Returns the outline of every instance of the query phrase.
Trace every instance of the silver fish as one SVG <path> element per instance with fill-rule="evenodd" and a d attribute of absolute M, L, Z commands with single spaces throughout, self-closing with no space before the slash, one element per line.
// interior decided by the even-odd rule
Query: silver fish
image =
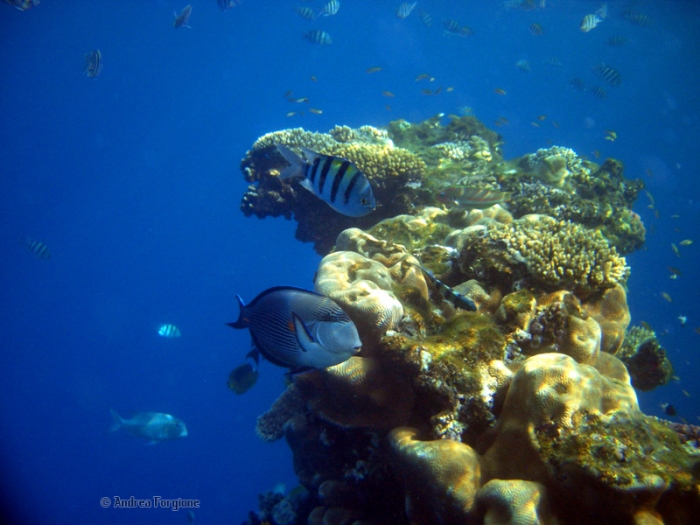
<path fill-rule="evenodd" d="M 301 147 L 305 160 L 286 147 L 277 143 L 276 148 L 290 165 L 279 175 L 282 179 L 298 177 L 304 177 L 300 184 L 326 203 L 332 208 L 342 214 L 353 217 L 363 216 L 373 211 L 376 207 L 376 202 L 369 182 L 365 175 L 352 163 L 339 157 L 320 154 Z"/>
<path fill-rule="evenodd" d="M 101 51 L 97 49 L 85 54 L 85 65 L 84 70 L 88 78 L 95 78 L 99 76 L 103 67 Z"/>
<path fill-rule="evenodd" d="M 295 287 L 279 286 L 263 291 L 247 306 L 238 295 L 240 309 L 239 320 L 227 325 L 239 329 L 248 328 L 256 347 L 265 358 L 276 365 L 296 369 L 316 368 L 321 369 L 344 362 L 359 351 L 362 345 L 355 325 L 347 315 L 333 300 L 317 293 Z"/>
<path fill-rule="evenodd" d="M 191 5 L 187 5 L 181 10 L 180 14 L 174 13 L 175 18 L 174 23 L 174 27 L 177 28 L 183 27 L 192 28 L 188 24 L 189 19 L 191 15 L 192 9 Z"/>
<path fill-rule="evenodd" d="M 112 409 L 110 409 L 113 420 L 112 424 L 108 429 L 109 433 L 122 430 L 131 435 L 149 440 L 150 444 L 154 444 L 163 441 L 186 437 L 188 433 L 185 423 L 181 420 L 171 415 L 162 413 L 146 412 L 137 413 L 130 419 L 125 419 L 120 416 Z"/>
<path fill-rule="evenodd" d="M 524 72 L 527 72 L 531 70 L 531 67 L 529 61 L 525 59 L 520 59 L 515 64 L 518 69 Z"/>

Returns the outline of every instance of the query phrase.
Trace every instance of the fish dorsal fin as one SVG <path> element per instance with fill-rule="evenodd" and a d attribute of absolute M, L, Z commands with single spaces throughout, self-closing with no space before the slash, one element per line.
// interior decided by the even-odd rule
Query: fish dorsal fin
<path fill-rule="evenodd" d="M 305 324 L 298 315 L 294 312 L 292 312 L 293 321 L 294 325 L 295 333 L 297 341 L 300 347 L 304 352 L 308 351 L 310 346 L 316 344 L 316 343 L 313 337 Z"/>

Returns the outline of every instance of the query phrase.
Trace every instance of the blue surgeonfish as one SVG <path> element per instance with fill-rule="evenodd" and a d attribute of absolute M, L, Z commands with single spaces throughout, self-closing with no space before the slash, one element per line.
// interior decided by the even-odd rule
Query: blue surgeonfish
<path fill-rule="evenodd" d="M 360 351 L 361 343 L 356 327 L 349 317 L 333 300 L 317 293 L 294 287 L 278 286 L 266 290 L 259 294 L 249 305 L 245 305 L 241 298 L 237 296 L 240 308 L 238 321 L 226 324 L 237 329 L 248 328 L 256 347 L 265 358 L 274 364 L 298 370 L 309 368 L 321 369 L 341 363 Z"/>
<path fill-rule="evenodd" d="M 325 202 L 333 209 L 346 216 L 357 217 L 363 216 L 373 211 L 377 205 L 368 179 L 354 164 L 345 159 L 334 156 L 320 154 L 305 148 L 301 148 L 305 159 L 301 157 L 288 148 L 280 144 L 276 144 L 277 149 L 290 165 L 279 174 L 282 179 L 302 177 L 301 185 Z"/>
<path fill-rule="evenodd" d="M 112 424 L 108 429 L 109 432 L 114 432 L 121 429 L 133 436 L 146 439 L 152 444 L 164 441 L 186 437 L 188 433 L 185 423 L 181 420 L 171 415 L 163 413 L 145 412 L 135 413 L 131 419 L 125 419 L 120 416 L 112 409 L 110 409 L 113 420 Z"/>

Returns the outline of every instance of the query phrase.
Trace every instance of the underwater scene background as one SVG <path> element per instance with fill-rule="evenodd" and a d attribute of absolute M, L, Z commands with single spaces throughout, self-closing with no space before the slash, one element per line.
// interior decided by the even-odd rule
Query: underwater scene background
<path fill-rule="evenodd" d="M 299 484 L 286 440 L 264 442 L 256 433 L 256 421 L 286 389 L 285 369 L 262 361 L 256 385 L 239 396 L 226 387 L 230 370 L 244 363 L 251 346 L 249 333 L 224 326 L 238 317 L 237 293 L 247 302 L 269 286 L 288 285 L 312 289 L 320 261 L 334 243 L 321 235 L 339 224 L 336 213 L 310 194 L 301 196 L 321 220 L 300 233 L 294 220 L 256 219 L 243 200 L 256 178 L 240 169 L 250 165 L 254 142 L 265 134 L 295 127 L 324 134 L 336 126 L 407 129 L 408 123 L 439 127 L 472 116 L 493 132 L 492 148 L 506 161 L 558 145 L 599 166 L 609 157 L 624 164 L 624 178 L 643 181 L 632 209 L 646 228 L 644 244 L 622 252 L 631 271 L 626 283 L 631 325 L 650 324 L 674 369 L 666 385 L 636 393 L 642 413 L 684 424 L 699 425 L 700 179 L 700 105 L 697 59 L 700 49 L 700 1 L 607 1 L 605 16 L 584 32 L 580 27 L 585 17 L 599 12 L 602 3 L 578 0 L 418 2 L 413 9 L 396 1 L 342 0 L 337 6 L 316 0 L 192 0 L 189 19 L 174 23 L 187 4 L 164 0 L 6 2 L 0 6 L 0 161 L 1 171 L 0 272 L 3 313 L 0 323 L 0 487 L 3 515 L 15 523 L 244 523 L 257 508 L 259 493 L 287 494 Z M 140 412 L 170 413 L 186 423 L 187 436 L 154 444 L 109 430 L 112 409 L 123 417 Z M 198 508 L 114 508 L 114 498 L 150 500 L 154 498 L 199 500 Z M 370 214 L 358 222 L 345 216 L 342 223 L 368 230 L 374 223 Z M 430 204 L 430 181 L 424 181 L 416 206 Z"/>

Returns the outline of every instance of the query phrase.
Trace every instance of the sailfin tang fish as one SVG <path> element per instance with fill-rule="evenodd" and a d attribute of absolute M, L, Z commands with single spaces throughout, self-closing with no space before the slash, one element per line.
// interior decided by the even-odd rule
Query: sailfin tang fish
<path fill-rule="evenodd" d="M 120 416 L 112 409 L 110 409 L 113 420 L 112 425 L 108 428 L 108 432 L 114 432 L 119 430 L 123 430 L 130 435 L 146 439 L 152 444 L 164 441 L 186 437 L 188 433 L 185 423 L 181 420 L 171 415 L 162 413 L 144 412 L 134 414 L 131 419 L 125 419 Z"/>
<path fill-rule="evenodd" d="M 435 277 L 435 276 L 430 270 L 419 264 L 409 263 L 420 269 L 428 277 L 440 294 L 442 298 L 455 307 L 469 311 L 476 311 L 477 309 L 476 304 L 470 298 L 455 291 L 450 287 Z"/>
<path fill-rule="evenodd" d="M 484 209 L 499 203 L 510 201 L 511 193 L 495 190 L 474 187 L 460 186 L 452 186 L 446 188 L 437 196 L 437 200 L 442 203 L 448 205 L 476 209 Z"/>
<path fill-rule="evenodd" d="M 376 207 L 376 202 L 368 179 L 354 164 L 347 160 L 339 157 L 320 154 L 301 147 L 305 160 L 286 147 L 277 143 L 276 148 L 290 165 L 279 175 L 282 179 L 298 177 L 303 177 L 301 185 L 326 203 L 332 208 L 343 215 L 354 217 L 363 216 L 373 211 Z"/>
<path fill-rule="evenodd" d="M 249 305 L 245 305 L 241 298 L 237 296 L 240 308 L 239 320 L 227 325 L 239 329 L 248 328 L 256 347 L 265 358 L 274 364 L 294 369 L 313 368 L 321 369 L 344 362 L 361 350 L 361 342 L 355 325 L 347 315 L 333 300 L 317 293 L 295 287 L 279 286 L 262 291 Z"/>

